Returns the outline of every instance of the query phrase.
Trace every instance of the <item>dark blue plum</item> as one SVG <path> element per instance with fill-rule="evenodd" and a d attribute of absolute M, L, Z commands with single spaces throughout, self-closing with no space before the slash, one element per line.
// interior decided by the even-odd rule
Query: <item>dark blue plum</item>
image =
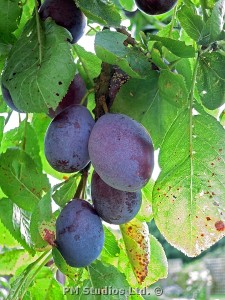
<path fill-rule="evenodd" d="M 64 110 L 55 117 L 50 124 L 46 133 L 45 140 L 45 152 L 46 158 L 51 166 L 56 170 L 60 172 L 67 173 L 71 173 L 82 170 L 90 161 L 88 150 L 88 142 L 91 131 L 95 123 L 93 118 L 91 114 L 86 107 L 79 105 L 70 106 Z"/>
<path fill-rule="evenodd" d="M 115 189 L 106 184 L 95 171 L 92 177 L 91 188 L 91 192 L 93 204 L 95 209 L 100 217 L 105 221 L 112 224 L 117 224 L 117 225 L 126 223 L 133 219 L 136 215 L 141 207 L 142 199 L 141 191 L 133 192 L 126 192 Z"/>
<path fill-rule="evenodd" d="M 125 115 L 108 113 L 100 118 L 96 123 L 91 133 L 88 146 L 90 158 L 95 170 L 104 182 L 112 187 L 119 190 L 131 192 L 138 191 L 147 183 L 151 176 L 154 165 L 154 151 L 151 139 L 147 131 L 142 125 Z"/>
<path fill-rule="evenodd" d="M 104 244 L 104 232 L 101 220 L 97 214 L 94 208 L 86 201 L 79 199 L 74 199 L 65 206 L 61 212 L 56 222 L 56 242 L 58 249 L 68 264 L 73 267 L 86 267 L 96 259 L 100 254 Z"/>
<path fill-rule="evenodd" d="M 73 39 L 72 38 L 72 43 L 75 43 L 83 36 L 87 21 L 85 16 L 81 10 L 77 7 L 74 0 L 45 0 L 43 4 L 41 6 L 39 11 L 40 17 L 44 20 L 49 17 L 51 17 L 56 23 L 57 24 L 67 29 L 71 34 Z"/>
<path fill-rule="evenodd" d="M 138 8 L 147 14 L 151 15 L 155 15 L 162 14 L 167 12 L 173 8 L 177 2 L 177 0 L 135 0 L 135 2 Z"/>
<path fill-rule="evenodd" d="M 76 74 L 68 89 L 67 93 L 62 100 L 58 105 L 58 106 L 55 110 L 51 109 L 49 110 L 48 115 L 52 118 L 53 118 L 63 110 L 71 105 L 80 104 L 81 101 L 85 95 L 87 91 L 85 83 L 81 76 L 78 74 Z M 86 105 L 87 104 L 87 100 L 83 103 Z M 59 82 L 59 84 L 64 84 L 61 82 Z"/>
<path fill-rule="evenodd" d="M 22 113 L 22 111 L 17 108 L 14 103 L 11 96 L 9 91 L 3 84 L 2 82 L 1 87 L 3 99 L 6 103 L 11 109 L 16 111 L 20 113 Z"/>

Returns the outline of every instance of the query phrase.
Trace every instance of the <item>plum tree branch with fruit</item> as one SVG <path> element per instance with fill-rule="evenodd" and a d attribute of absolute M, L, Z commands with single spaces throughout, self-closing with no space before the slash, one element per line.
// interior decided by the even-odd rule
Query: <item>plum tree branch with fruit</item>
<path fill-rule="evenodd" d="M 87 288 L 105 289 L 108 285 L 115 289 L 134 290 L 136 299 L 144 299 L 135 288 L 150 287 L 159 280 L 167 277 L 168 269 L 166 254 L 162 246 L 149 229 L 149 223 L 154 221 L 160 232 L 171 245 L 190 257 L 196 257 L 223 238 L 225 234 L 225 177 L 224 173 L 225 151 L 224 113 L 225 93 L 225 61 L 224 32 L 225 0 L 210 1 L 142 0 L 117 1 L 57 0 L 27 1 L 22 4 L 18 1 L 4 2 L 0 2 L 0 59 L 1 77 L 0 112 L 0 274 L 13 276 L 7 298 L 15 300 L 31 298 L 56 299 L 69 299 L 71 295 L 63 295 L 63 289 L 68 290 L 78 286 L 81 293 Z M 10 130 L 16 113 L 20 123 Z M 94 51 L 89 52 L 89 44 L 93 43 Z M 16 266 L 10 269 L 12 256 Z M 125 295 L 120 295 L 114 299 L 127 299 Z"/>

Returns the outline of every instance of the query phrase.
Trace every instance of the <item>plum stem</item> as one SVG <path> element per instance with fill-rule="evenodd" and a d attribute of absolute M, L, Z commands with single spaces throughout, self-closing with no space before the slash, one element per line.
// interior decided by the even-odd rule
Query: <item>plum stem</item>
<path fill-rule="evenodd" d="M 28 115 L 27 113 L 25 118 L 24 122 L 25 120 L 24 128 L 23 141 L 22 146 L 22 150 L 26 151 L 25 150 L 26 146 L 26 141 L 27 129 L 28 119 Z"/>
<path fill-rule="evenodd" d="M 96 32 L 97 34 L 98 31 L 93 27 L 89 24 L 88 23 L 88 27 L 91 29 L 87 32 L 87 34 L 92 30 Z"/>
<path fill-rule="evenodd" d="M 121 28 L 117 28 L 117 32 L 121 33 L 127 36 L 127 38 L 124 42 L 124 45 L 127 46 L 129 45 L 127 44 L 133 45 L 131 46 L 135 46 L 137 42 L 136 41 L 134 38 L 132 38 L 131 34 L 127 32 L 126 27 L 122 26 Z"/>
<path fill-rule="evenodd" d="M 90 89 L 85 93 L 85 94 L 80 103 L 80 105 L 83 105 L 86 99 L 89 95 L 90 94 L 94 92 L 94 88 Z"/>
<path fill-rule="evenodd" d="M 6 126 L 10 119 L 13 112 L 14 111 L 10 111 L 7 116 L 5 120 L 5 126 Z"/>
<path fill-rule="evenodd" d="M 80 181 L 77 188 L 76 193 L 75 192 L 74 198 L 78 198 L 78 200 L 81 196 L 82 191 L 83 187 L 83 178 L 81 177 Z"/>
<path fill-rule="evenodd" d="M 74 198 L 78 198 L 82 197 L 83 200 L 84 198 L 84 197 L 87 181 L 89 172 L 90 164 L 90 163 L 80 172 L 82 175 L 76 191 Z"/>

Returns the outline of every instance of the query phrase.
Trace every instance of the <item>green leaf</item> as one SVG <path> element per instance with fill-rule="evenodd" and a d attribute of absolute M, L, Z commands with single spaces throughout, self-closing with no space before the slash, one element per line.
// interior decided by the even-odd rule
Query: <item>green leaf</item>
<path fill-rule="evenodd" d="M 57 25 L 49 19 L 44 22 L 39 20 L 39 27 L 34 16 L 26 25 L 22 34 L 11 50 L 7 60 L 7 64 L 2 77 L 4 84 L 9 91 L 16 106 L 21 110 L 27 112 L 47 112 L 50 107 L 54 109 L 65 95 L 69 85 L 73 78 L 75 73 L 75 66 L 71 52 L 71 44 L 66 40 L 70 38 L 69 32 L 62 27 Z"/>
<path fill-rule="evenodd" d="M 136 217 L 139 221 L 145 222 L 149 222 L 151 221 L 153 217 L 152 206 L 152 193 L 154 185 L 154 183 L 151 179 L 143 189 L 142 187 L 142 203 L 141 208 Z"/>
<path fill-rule="evenodd" d="M 5 246 L 9 248 L 18 247 L 20 244 L 16 240 L 10 233 L 0 220 L 0 233 L 1 231 L 0 240 L 0 246 L 5 247 Z M 5 212 L 4 212 L 5 214 L 7 213 Z M 1 208 L 1 204 L 0 206 Z M 0 215 L 1 216 L 1 213 Z M 1 217 L 0 218 L 1 220 Z"/>
<path fill-rule="evenodd" d="M 23 297 L 32 283 L 35 277 L 41 269 L 48 261 L 50 259 L 50 255 L 46 257 L 46 253 L 43 254 L 43 255 L 39 257 L 36 261 L 30 264 L 26 269 L 21 272 L 23 273 L 20 272 L 14 276 L 11 282 L 11 287 L 7 300 L 18 300 L 23 299 Z"/>
<path fill-rule="evenodd" d="M 36 300 L 40 300 L 44 299 L 49 300 L 64 300 L 63 289 L 59 282 L 57 282 L 52 271 L 48 268 L 47 267 L 43 267 L 36 277 L 32 283 L 32 285 L 28 290 L 27 295 L 29 295 L 29 299 Z"/>
<path fill-rule="evenodd" d="M 217 1 L 214 7 L 211 15 L 204 27 L 198 43 L 201 45 L 208 46 L 210 43 L 223 39 L 222 33 L 224 29 L 225 6 L 225 0 L 221 0 Z"/>
<path fill-rule="evenodd" d="M 74 288 L 74 285 L 69 288 L 71 288 L 73 289 L 71 293 L 70 292 L 70 291 L 66 294 L 67 298 L 67 300 L 74 300 L 76 296 L 76 299 L 79 300 L 101 300 L 106 298 L 101 298 L 101 296 L 99 295 L 92 295 L 90 292 L 90 291 L 93 287 L 91 281 L 86 279 L 82 282 L 81 287 L 75 286 Z"/>
<path fill-rule="evenodd" d="M 3 136 L 3 132 L 5 123 L 5 118 L 4 117 L 0 117 L 0 147 L 1 145 L 2 140 Z"/>
<path fill-rule="evenodd" d="M 150 262 L 150 251 L 149 232 L 147 224 L 143 222 L 143 223 L 136 219 L 132 219 L 134 220 L 120 226 L 124 242 L 126 247 L 126 251 L 132 267 L 135 275 L 139 284 L 143 283 L 148 275 L 148 266 Z"/>
<path fill-rule="evenodd" d="M 7 37 L 8 35 L 16 30 L 19 24 L 22 12 L 22 8 L 21 3 L 19 0 L 1 0 L 0 3 L 0 30 L 1 36 L 3 35 Z"/>
<path fill-rule="evenodd" d="M 8 107 L 3 99 L 2 95 L 0 95 L 0 113 L 3 113 L 8 112 Z"/>
<path fill-rule="evenodd" d="M 160 151 L 159 161 L 161 172 L 157 181 L 154 187 L 153 196 L 153 209 L 155 221 L 157 226 L 169 243 L 189 256 L 192 257 L 199 255 L 202 251 L 207 249 L 224 236 L 224 226 L 225 219 L 220 212 L 224 210 L 224 191 L 225 179 L 224 174 L 225 162 L 225 133 L 223 127 L 211 116 L 206 113 L 202 108 L 198 106 L 194 115 L 187 109 L 180 114 L 168 132 Z"/>
<path fill-rule="evenodd" d="M 124 274 L 118 271 L 118 269 L 114 266 L 103 263 L 98 260 L 97 260 L 88 267 L 89 273 L 91 280 L 91 287 L 94 288 L 99 289 L 103 289 L 108 286 L 109 287 L 111 287 L 115 289 L 121 289 L 128 290 L 129 286 Z M 126 295 L 112 295 L 111 294 L 110 299 L 115 300 L 125 300 L 127 299 Z M 107 300 L 109 296 L 107 295 L 103 295 L 99 296 L 96 296 L 96 299 Z"/>
<path fill-rule="evenodd" d="M 40 251 L 44 251 L 49 248 L 49 246 L 50 242 L 55 240 L 55 234 L 53 230 L 52 231 L 52 226 L 49 226 L 53 223 L 55 226 L 55 220 L 54 222 L 53 217 L 51 203 L 51 197 L 50 193 L 47 193 L 38 203 L 33 212 L 31 218 L 30 228 L 31 236 L 32 240 L 34 244 L 34 247 Z"/>
<path fill-rule="evenodd" d="M 124 8 L 125 9 L 129 11 L 129 10 L 133 10 L 132 9 L 134 5 L 134 4 L 133 0 L 119 0 L 120 3 Z"/>
<path fill-rule="evenodd" d="M 183 76 L 187 90 L 189 91 L 191 90 L 192 80 L 192 76 L 189 75 L 192 74 L 192 69 L 191 60 L 189 59 L 183 59 L 181 60 L 180 60 L 176 63 L 175 68 L 178 73 Z"/>
<path fill-rule="evenodd" d="M 40 150 L 36 133 L 33 128 L 30 124 L 29 122 L 24 121 L 20 123 L 20 126 L 8 131 L 4 134 L 1 147 L 1 151 L 4 152 L 10 147 L 22 147 L 25 140 L 25 144 L 24 149 L 27 154 L 34 160 L 37 167 L 40 172 L 42 169 L 42 165 L 41 160 L 39 154 Z"/>
<path fill-rule="evenodd" d="M 37 169 L 35 164 L 31 157 L 23 151 L 15 148 L 9 148 L 5 153 L 0 155 L 0 172 L 3 176 L 0 176 L 0 185 L 4 193 L 16 204 L 20 207 L 28 211 L 32 211 L 42 196 L 43 192 L 47 192 L 50 188 L 48 180 L 46 175 L 41 173 Z"/>
<path fill-rule="evenodd" d="M 119 27 L 121 19 L 120 15 L 112 1 L 93 0 L 90 2 L 91 1 L 81 0 L 76 0 L 76 1 L 81 9 L 89 19 L 100 24 L 105 25 L 116 27 Z"/>
<path fill-rule="evenodd" d="M 14 275 L 16 272 L 19 267 L 26 265 L 36 259 L 29 255 L 27 251 L 20 249 L 14 249 L 12 250 L 6 251 L 0 254 L 0 274 L 3 275 Z"/>
<path fill-rule="evenodd" d="M 29 229 L 30 221 L 30 213 L 27 212 L 21 209 L 17 206 L 9 199 L 4 198 L 0 200 L 0 218 L 2 223 L 5 227 L 16 240 L 28 251 L 33 254 L 34 252 L 32 248 L 32 243 L 30 235 L 30 227 Z"/>
<path fill-rule="evenodd" d="M 104 225 L 104 230 L 105 240 L 103 249 L 101 253 L 101 257 L 107 257 L 105 258 L 112 257 L 116 257 L 119 255 L 120 249 L 118 245 L 118 243 L 114 235 L 111 230 L 110 230 L 105 226 Z"/>
<path fill-rule="evenodd" d="M 160 279 L 167 278 L 168 274 L 168 264 L 166 255 L 162 246 L 158 241 L 153 235 L 150 235 L 150 242 L 151 254 L 150 259 L 149 270 L 148 275 L 146 279 L 146 283 L 147 285 L 151 285 L 156 282 Z"/>
<path fill-rule="evenodd" d="M 151 35 L 153 34 L 149 35 L 151 41 L 154 41 L 161 42 L 162 46 L 166 47 L 166 48 L 178 57 L 187 58 L 195 57 L 195 49 L 191 46 L 185 44 L 185 42 L 165 37 L 161 37 L 156 35 Z"/>
<path fill-rule="evenodd" d="M 69 202 L 74 197 L 77 187 L 77 183 L 78 177 L 80 177 L 78 173 L 76 177 L 73 176 L 66 180 L 63 184 L 58 184 L 60 185 L 59 189 L 57 184 L 54 188 L 54 192 L 52 196 L 53 200 L 57 203 L 56 204 L 62 207 L 64 207 L 68 201 Z"/>
<path fill-rule="evenodd" d="M 90 52 L 88 52 L 82 47 L 76 44 L 76 45 L 73 46 L 73 49 L 79 59 L 79 62 L 87 76 L 89 81 L 92 83 L 93 79 L 97 77 L 100 73 L 101 69 L 101 61 L 97 56 Z"/>
<path fill-rule="evenodd" d="M 67 276 L 74 281 L 78 280 L 81 276 L 83 272 L 83 268 L 75 268 L 68 265 L 61 254 L 57 248 L 53 248 L 52 251 L 53 258 L 56 265 L 63 274 Z"/>
<path fill-rule="evenodd" d="M 191 7 L 183 6 L 182 7 L 178 12 L 178 17 L 182 27 L 193 40 L 198 41 L 199 38 L 203 29 L 204 23 L 201 17 L 195 13 L 193 9 Z"/>
<path fill-rule="evenodd" d="M 188 97 L 188 93 L 184 79 L 182 75 L 172 73 L 171 71 L 166 70 L 162 70 L 159 77 L 159 94 L 160 98 L 164 99 L 172 104 L 176 105 L 176 106 L 180 107 L 184 106 L 187 102 Z"/>
<path fill-rule="evenodd" d="M 151 65 L 148 59 L 140 49 L 132 47 L 132 48 L 127 47 L 123 44 L 127 37 L 126 35 L 108 30 L 101 31 L 96 34 L 95 44 L 95 48 L 96 54 L 101 60 L 110 64 L 115 64 L 119 66 L 125 72 L 132 77 L 141 78 L 139 77 L 144 77 L 150 74 L 151 70 Z"/>
<path fill-rule="evenodd" d="M 217 108 L 221 106 L 225 101 L 225 74 L 224 70 L 225 66 L 225 56 L 216 51 L 211 53 L 206 53 L 201 55 L 198 70 L 197 82 L 197 86 L 202 102 L 207 108 L 212 110 Z"/>
<path fill-rule="evenodd" d="M 177 115 L 178 109 L 177 107 L 166 100 L 159 95 L 159 91 L 158 82 L 159 77 L 158 73 L 152 71 L 151 77 L 146 79 L 131 79 L 125 84 L 121 88 L 113 104 L 112 108 L 112 112 L 124 113 L 142 124 L 149 132 L 152 138 L 155 149 L 157 149 L 161 144 L 164 138 L 167 131 L 173 122 Z"/>

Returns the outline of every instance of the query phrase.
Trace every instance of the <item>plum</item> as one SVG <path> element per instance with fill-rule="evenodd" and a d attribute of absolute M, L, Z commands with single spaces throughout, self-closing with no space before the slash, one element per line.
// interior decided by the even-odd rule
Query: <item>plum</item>
<path fill-rule="evenodd" d="M 120 114 L 113 114 L 109 113 L 104 115 L 98 120 L 93 128 L 90 136 L 88 145 L 90 158 L 95 170 L 104 182 L 116 189 L 130 192 L 134 192 L 142 188 L 147 183 L 151 176 L 154 165 L 154 151 L 151 139 L 145 128 L 140 124 L 126 115 Z"/>
<path fill-rule="evenodd" d="M 147 14 L 151 15 L 155 15 L 162 14 L 169 11 L 170 10 L 174 7 L 177 2 L 177 0 L 135 0 L 135 2 L 138 8 Z"/>
<path fill-rule="evenodd" d="M 85 16 L 81 10 L 77 7 L 74 0 L 45 0 L 43 4 L 41 6 L 39 11 L 40 17 L 44 20 L 49 17 L 51 17 L 56 23 L 57 24 L 65 28 L 71 33 L 72 37 L 72 43 L 75 43 L 83 36 L 87 21 Z"/>
<path fill-rule="evenodd" d="M 58 106 L 55 110 L 51 109 L 49 109 L 48 115 L 52 118 L 53 118 L 63 110 L 69 106 L 71 105 L 80 104 L 81 101 L 85 95 L 87 91 L 85 83 L 81 76 L 78 74 L 76 74 L 68 89 L 67 93 L 62 100 L 58 105 Z M 86 100 L 84 104 L 88 103 L 87 102 Z M 59 84 L 62 84 L 60 81 Z"/>
<path fill-rule="evenodd" d="M 22 113 L 22 111 L 17 108 L 14 103 L 9 91 L 3 84 L 2 82 L 1 86 L 3 99 L 6 103 L 11 109 L 16 111 L 20 113 Z"/>
<path fill-rule="evenodd" d="M 93 118 L 91 114 L 87 108 L 83 106 L 79 105 L 72 105 L 67 108 L 60 113 L 53 119 L 48 128 L 46 133 L 45 140 L 45 152 L 46 158 L 51 166 L 56 170 L 60 172 L 71 173 L 82 170 L 90 161 L 88 150 L 88 142 L 91 131 L 95 123 Z"/>
<path fill-rule="evenodd" d="M 91 188 L 91 192 L 93 204 L 95 209 L 100 217 L 105 221 L 112 224 L 121 224 L 126 223 L 133 219 L 138 212 L 141 206 L 142 198 L 141 191 L 133 192 L 126 192 L 115 189 L 106 184 L 95 171 L 92 177 Z"/>
<path fill-rule="evenodd" d="M 86 267 L 97 258 L 100 254 L 104 244 L 104 232 L 101 219 L 97 214 L 94 208 L 87 201 L 80 199 L 74 199 L 66 205 L 61 212 L 56 222 L 56 244 L 59 250 L 63 257 L 70 266 L 75 267 Z"/>

